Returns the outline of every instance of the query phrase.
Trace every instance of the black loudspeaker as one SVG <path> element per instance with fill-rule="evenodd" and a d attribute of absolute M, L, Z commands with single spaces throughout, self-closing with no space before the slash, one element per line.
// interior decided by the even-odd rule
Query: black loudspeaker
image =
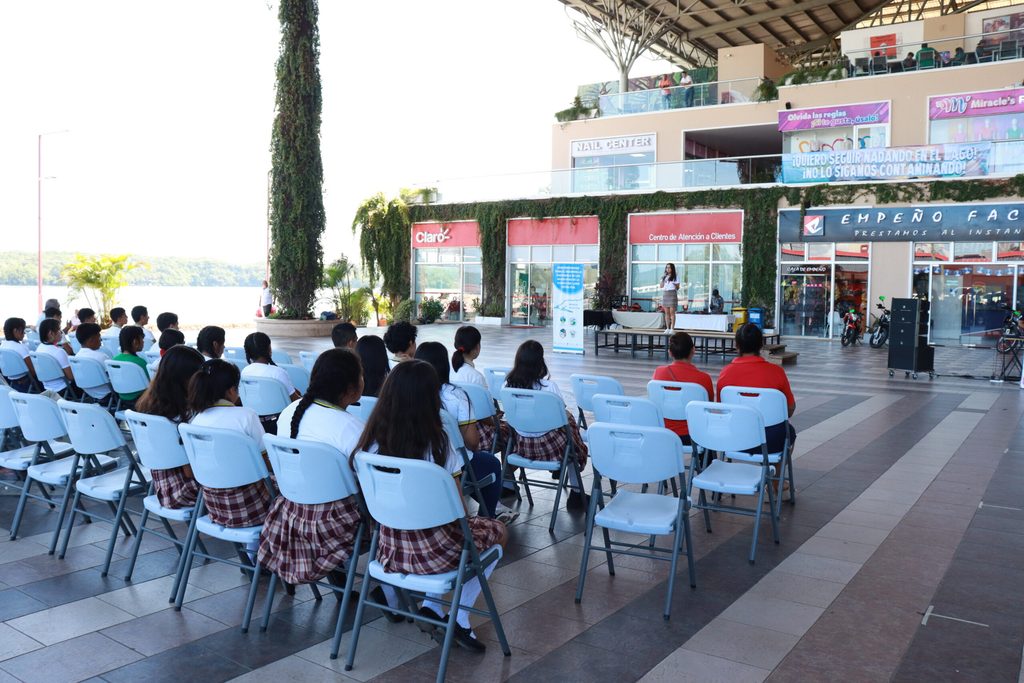
<path fill-rule="evenodd" d="M 893 299 L 892 304 L 892 321 L 890 327 L 888 367 L 892 370 L 902 370 L 910 372 L 933 372 L 933 349 L 927 345 L 928 321 L 928 302 L 917 299 Z"/>

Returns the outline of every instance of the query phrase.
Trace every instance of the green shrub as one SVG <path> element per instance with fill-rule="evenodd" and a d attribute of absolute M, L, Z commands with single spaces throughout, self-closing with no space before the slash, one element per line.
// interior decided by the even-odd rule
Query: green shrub
<path fill-rule="evenodd" d="M 410 322 L 414 319 L 416 309 L 414 301 L 410 299 L 404 299 L 395 307 L 394 311 L 393 322 L 405 321 Z"/>
<path fill-rule="evenodd" d="M 421 303 L 420 308 L 423 320 L 427 323 L 431 323 L 440 318 L 444 311 L 444 307 L 441 302 L 434 298 L 428 298 Z"/>

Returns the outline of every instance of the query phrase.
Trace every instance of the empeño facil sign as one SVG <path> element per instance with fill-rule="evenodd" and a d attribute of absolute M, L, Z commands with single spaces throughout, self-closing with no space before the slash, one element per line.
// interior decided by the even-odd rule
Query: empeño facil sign
<path fill-rule="evenodd" d="M 779 242 L 856 242 L 931 241 L 983 241 L 1024 238 L 1024 203 L 977 203 L 979 204 L 933 205 L 903 207 L 862 207 L 842 209 L 828 209 L 808 208 L 804 217 L 798 209 L 786 209 L 779 212 Z"/>
<path fill-rule="evenodd" d="M 433 222 L 413 223 L 411 234 L 411 245 L 412 249 L 437 248 L 475 247 L 480 245 L 480 238 L 478 225 L 476 221 L 454 221 L 445 223 Z"/>

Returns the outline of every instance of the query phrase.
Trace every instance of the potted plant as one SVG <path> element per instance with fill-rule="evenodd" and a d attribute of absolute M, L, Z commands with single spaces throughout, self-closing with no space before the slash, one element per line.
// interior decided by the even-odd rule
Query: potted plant
<path fill-rule="evenodd" d="M 418 320 L 424 324 L 428 324 L 432 323 L 441 317 L 444 311 L 444 305 L 438 299 L 432 298 L 427 298 L 421 302 L 420 307 L 421 316 Z"/>
<path fill-rule="evenodd" d="M 461 307 L 461 303 L 459 299 L 453 299 L 448 302 L 446 309 L 447 318 L 448 320 L 457 321 L 460 319 Z"/>
<path fill-rule="evenodd" d="M 477 309 L 479 312 L 474 322 L 479 325 L 492 325 L 499 326 L 503 324 L 505 312 L 502 302 L 490 302 Z"/>

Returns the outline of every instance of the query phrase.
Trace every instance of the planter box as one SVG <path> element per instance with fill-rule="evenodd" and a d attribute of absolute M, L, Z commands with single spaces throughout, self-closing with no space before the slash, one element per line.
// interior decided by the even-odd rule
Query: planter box
<path fill-rule="evenodd" d="M 477 315 L 474 322 L 477 325 L 483 325 L 500 326 L 503 324 L 504 318 L 502 317 L 491 317 L 487 316 Z"/>
<path fill-rule="evenodd" d="M 295 338 L 330 337 L 333 327 L 342 321 L 336 320 L 323 321 L 319 320 L 292 320 L 256 318 L 256 329 L 267 334 L 273 339 L 278 338 Z"/>

